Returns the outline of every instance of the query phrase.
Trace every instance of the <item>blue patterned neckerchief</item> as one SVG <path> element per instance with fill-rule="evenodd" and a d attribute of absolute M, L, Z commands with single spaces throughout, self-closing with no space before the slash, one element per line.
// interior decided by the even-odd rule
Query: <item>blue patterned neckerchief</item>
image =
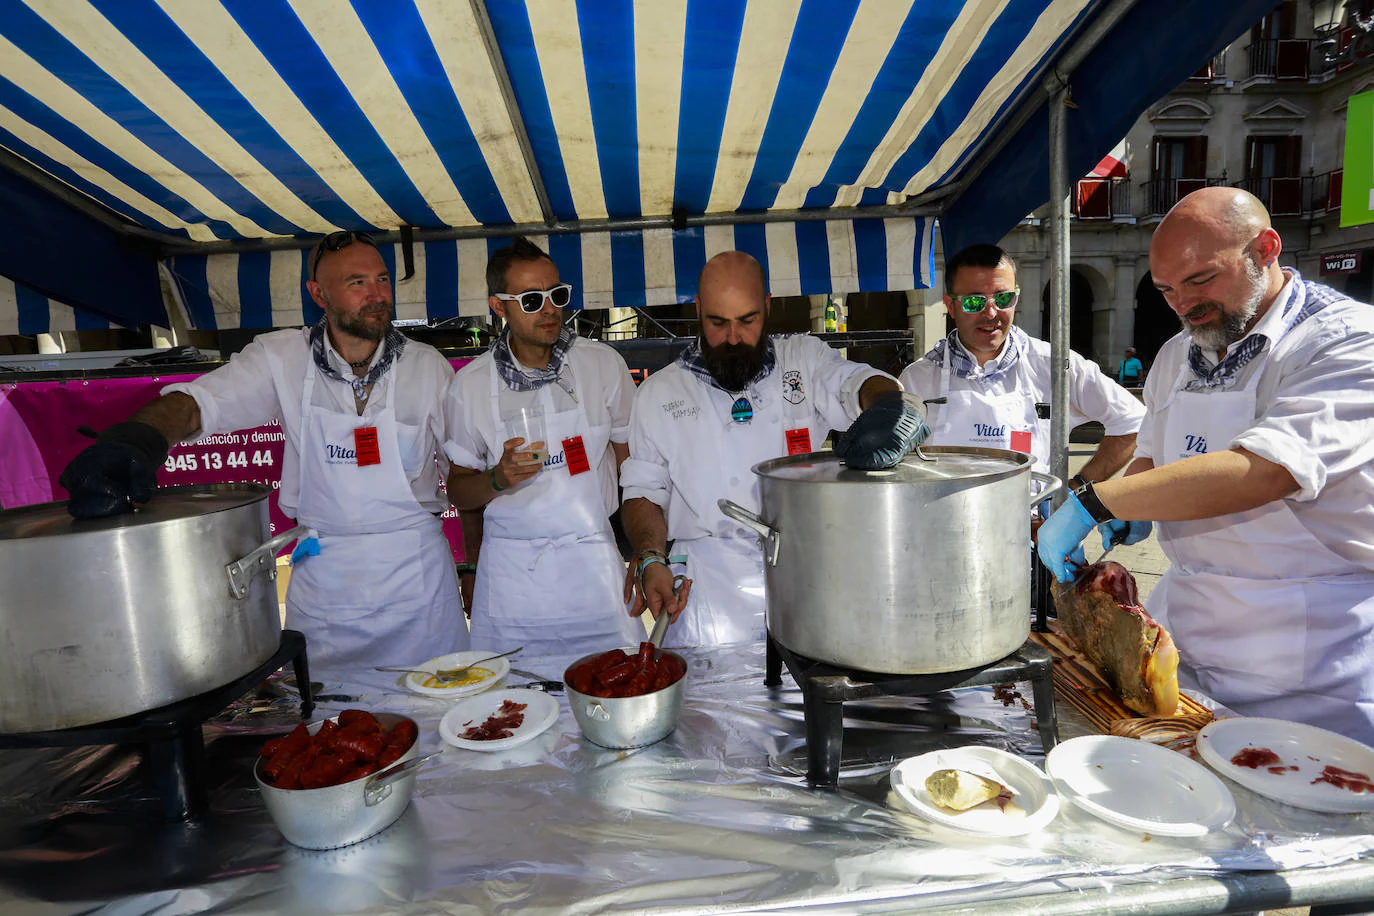
<path fill-rule="evenodd" d="M 577 403 L 578 398 L 569 384 L 560 378 L 566 356 L 576 336 L 566 324 L 560 330 L 559 336 L 552 346 L 549 362 L 547 368 L 522 370 L 511 353 L 509 342 L 509 327 L 505 328 L 491 349 L 494 362 L 498 372 L 507 385 L 514 391 L 533 391 L 550 383 L 556 383 Z"/>
<path fill-rule="evenodd" d="M 716 380 L 707 367 L 700 335 L 679 354 L 677 360 L 683 367 L 703 380 L 708 384 L 735 396 L 740 392 L 728 391 Z M 741 391 L 756 383 L 773 371 L 776 364 L 776 352 L 771 336 L 766 335 L 762 338 L 763 356 L 762 367 Z"/>
<path fill-rule="evenodd" d="M 958 339 L 958 330 L 954 330 L 944 339 L 940 340 L 924 357 L 942 367 L 947 353 L 954 371 L 959 378 L 986 381 L 994 381 L 1006 375 L 1018 362 L 1026 348 L 1027 335 L 1015 325 L 1009 325 L 1007 341 L 999 356 L 980 367 Z"/>
<path fill-rule="evenodd" d="M 326 377 L 347 383 L 352 387 L 355 398 L 362 403 L 369 398 L 369 388 L 383 376 L 400 357 L 406 344 L 406 338 L 393 327 L 388 327 L 382 346 L 382 354 L 362 378 L 355 375 L 344 376 L 331 363 L 326 353 L 325 338 L 326 319 L 322 318 L 310 329 L 309 340 L 312 354 L 315 365 Z"/>
<path fill-rule="evenodd" d="M 1269 337 L 1262 333 L 1253 333 L 1243 339 L 1218 363 L 1214 364 L 1197 343 L 1191 343 L 1188 352 L 1188 363 L 1195 376 L 1183 387 L 1187 392 L 1231 387 L 1242 368 L 1262 352 L 1269 342 Z M 1292 277 L 1291 288 L 1283 307 L 1284 333 L 1331 304 L 1349 298 L 1328 287 L 1303 280 L 1296 270 L 1284 269 Z"/>

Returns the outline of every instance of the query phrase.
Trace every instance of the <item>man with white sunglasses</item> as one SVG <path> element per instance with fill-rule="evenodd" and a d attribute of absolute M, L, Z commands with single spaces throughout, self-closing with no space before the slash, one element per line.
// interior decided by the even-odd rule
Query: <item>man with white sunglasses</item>
<path fill-rule="evenodd" d="M 920 359 L 908 366 L 899 377 L 903 388 L 923 401 L 931 429 L 930 445 L 969 446 L 1014 450 L 1032 455 L 1037 470 L 1048 472 L 1050 457 L 1050 414 L 1052 371 L 1050 344 L 1029 336 L 1012 322 L 1020 296 L 1013 259 L 999 246 L 978 243 L 957 253 L 946 261 L 944 305 L 956 328 Z M 1078 477 L 1096 482 L 1113 476 L 1130 460 L 1144 413 L 1144 405 L 1100 370 L 1096 363 L 1069 352 L 1069 422 L 1071 427 L 1093 420 L 1104 424 L 1104 437 Z"/>
<path fill-rule="evenodd" d="M 449 499 L 464 513 L 483 512 L 483 527 L 470 617 L 473 648 L 502 651 L 522 646 L 531 654 L 576 654 L 639 643 L 644 631 L 624 613 L 620 591 L 625 569 L 608 518 L 616 510 L 618 469 L 628 453 L 627 439 L 634 384 L 623 358 L 607 345 L 575 336 L 563 322 L 563 310 L 572 300 L 572 286 L 561 282 L 557 266 L 545 252 L 521 236 L 494 252 L 487 266 L 488 305 L 506 326 L 490 351 L 462 368 L 452 382 L 444 405 L 450 436 L 443 446 L 452 464 L 448 482 Z"/>

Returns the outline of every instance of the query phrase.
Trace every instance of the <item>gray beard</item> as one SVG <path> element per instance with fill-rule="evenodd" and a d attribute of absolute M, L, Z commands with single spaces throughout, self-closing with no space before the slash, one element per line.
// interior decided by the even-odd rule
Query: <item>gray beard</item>
<path fill-rule="evenodd" d="M 1229 313 L 1222 311 L 1222 319 L 1217 323 L 1195 328 L 1182 319 L 1181 324 L 1197 345 L 1205 351 L 1220 352 L 1245 336 L 1250 323 L 1256 314 L 1267 290 L 1267 284 L 1263 271 L 1247 259 L 1246 274 L 1252 285 L 1250 294 L 1239 310 Z"/>

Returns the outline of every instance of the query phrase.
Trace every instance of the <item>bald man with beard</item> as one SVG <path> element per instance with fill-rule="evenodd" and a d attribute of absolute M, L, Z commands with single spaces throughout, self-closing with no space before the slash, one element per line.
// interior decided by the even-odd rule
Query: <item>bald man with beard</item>
<path fill-rule="evenodd" d="M 874 368 L 847 361 L 823 342 L 809 335 L 771 336 L 764 332 L 770 302 L 761 265 L 748 254 L 732 250 L 713 257 L 699 274 L 697 304 L 701 335 L 677 360 L 645 381 L 637 390 L 631 416 L 628 459 L 622 465 L 623 522 L 636 554 L 628 572 L 625 596 L 632 615 L 668 613 L 683 619 L 668 633 L 670 646 L 716 645 L 761 639 L 764 635 L 765 590 L 762 553 L 756 535 L 719 512 L 717 501 L 724 497 L 756 513 L 761 508 L 758 481 L 749 469 L 758 462 L 820 449 L 830 429 L 845 430 L 834 450 L 851 468 L 876 469 L 893 466 L 929 433 L 914 400 L 903 397 L 896 380 Z M 685 556 L 685 564 L 670 564 L 666 546 L 672 541 L 674 557 Z M 675 573 L 691 579 L 675 590 Z"/>
<path fill-rule="evenodd" d="M 1080 544 L 1096 526 L 1105 542 L 1115 533 L 1131 543 L 1148 536 L 1153 521 L 1171 566 L 1148 599 L 1147 610 L 1172 633 L 1181 655 L 1180 684 L 1198 688 L 1242 715 L 1267 716 L 1314 724 L 1374 745 L 1374 383 L 1374 310 L 1277 263 L 1283 245 L 1259 199 L 1239 189 L 1212 187 L 1189 194 L 1160 222 L 1149 249 L 1153 281 L 1184 326 L 1160 351 L 1144 390 L 1147 413 L 1126 476 L 1076 489 L 1039 531 L 1038 552 L 1063 583 L 1084 560 Z"/>

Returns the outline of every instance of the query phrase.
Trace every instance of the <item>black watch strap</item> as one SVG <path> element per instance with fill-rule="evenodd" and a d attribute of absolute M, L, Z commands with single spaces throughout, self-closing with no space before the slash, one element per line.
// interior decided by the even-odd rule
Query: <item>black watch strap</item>
<path fill-rule="evenodd" d="M 1102 502 L 1096 493 L 1092 481 L 1086 481 L 1072 491 L 1096 524 L 1100 524 L 1114 519 L 1115 517 Z"/>

